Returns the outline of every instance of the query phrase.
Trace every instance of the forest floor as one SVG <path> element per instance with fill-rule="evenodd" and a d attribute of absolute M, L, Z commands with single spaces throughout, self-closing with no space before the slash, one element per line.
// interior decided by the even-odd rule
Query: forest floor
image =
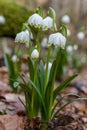
<path fill-rule="evenodd" d="M 24 125 L 26 121 L 26 115 L 25 110 L 23 106 L 19 100 L 18 98 L 20 97 L 23 101 L 25 100 L 24 97 L 23 93 L 21 93 L 15 94 L 11 92 L 11 89 L 8 84 L 8 76 L 7 69 L 3 66 L 1 67 L 0 68 L 0 130 L 24 130 Z M 50 120 L 47 126 L 47 130 L 87 130 L 87 101 L 77 101 L 66 107 L 59 113 L 57 117 L 51 121 Z M 79 95 L 82 97 L 87 97 L 87 71 L 86 66 L 78 75 L 68 86 L 58 97 L 60 97 L 65 94 L 68 93 L 74 93 Z M 32 121 L 29 125 L 36 130 L 40 130 L 39 125 L 38 127 L 35 120 L 35 123 L 32 119 Z M 59 83 L 57 80 L 55 83 L 55 85 L 56 87 Z M 70 99 L 71 97 L 68 96 L 65 100 L 66 101 Z M 25 129 L 28 130 L 30 129 Z"/>

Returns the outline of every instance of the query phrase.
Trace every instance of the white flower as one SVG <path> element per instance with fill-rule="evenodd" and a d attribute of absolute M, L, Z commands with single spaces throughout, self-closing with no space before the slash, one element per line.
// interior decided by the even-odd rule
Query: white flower
<path fill-rule="evenodd" d="M 71 32 L 68 28 L 67 30 L 67 36 L 69 37 L 71 34 Z"/>
<path fill-rule="evenodd" d="M 79 40 L 83 40 L 85 37 L 85 36 L 84 32 L 79 32 L 77 33 L 77 37 Z"/>
<path fill-rule="evenodd" d="M 17 56 L 15 55 L 12 56 L 12 61 L 15 62 L 17 61 Z"/>
<path fill-rule="evenodd" d="M 61 22 L 68 24 L 66 23 L 70 23 L 70 17 L 68 15 L 64 15 L 61 20 L 63 21 Z"/>
<path fill-rule="evenodd" d="M 54 46 L 58 46 L 62 48 L 63 49 L 64 49 L 66 42 L 66 38 L 60 33 L 55 33 L 50 35 L 48 40 L 48 44 L 53 44 Z"/>
<path fill-rule="evenodd" d="M 39 57 L 39 53 L 37 49 L 34 49 L 31 54 L 31 58 L 34 59 L 38 59 Z"/>
<path fill-rule="evenodd" d="M 37 27 L 40 28 L 42 23 L 43 18 L 38 14 L 37 13 L 33 14 L 33 15 L 29 17 L 28 22 L 28 24 L 32 25 L 30 26 L 35 26 L 37 29 Z"/>
<path fill-rule="evenodd" d="M 44 18 L 42 22 L 42 29 L 45 30 L 53 28 L 52 27 L 53 19 L 52 18 L 48 16 L 49 17 Z"/>
<path fill-rule="evenodd" d="M 47 38 L 43 38 L 41 42 L 42 47 L 46 48 L 47 46 L 48 48 L 47 42 Z"/>
<path fill-rule="evenodd" d="M 48 64 L 48 70 L 49 72 L 52 66 L 52 63 L 50 61 Z M 44 69 L 46 69 L 46 65 L 45 63 Z"/>
<path fill-rule="evenodd" d="M 70 45 L 68 45 L 66 49 L 67 52 L 69 53 L 73 51 L 73 47 Z"/>
<path fill-rule="evenodd" d="M 5 17 L 1 15 L 0 16 L 0 23 L 4 24 L 5 22 Z"/>
<path fill-rule="evenodd" d="M 15 42 L 19 43 L 17 42 L 22 43 L 27 43 L 25 44 L 29 45 L 29 34 L 28 30 L 24 30 L 26 31 L 23 31 L 19 33 L 17 33 L 15 40 Z"/>
<path fill-rule="evenodd" d="M 79 49 L 78 48 L 78 45 L 74 45 L 73 48 L 75 50 Z"/>

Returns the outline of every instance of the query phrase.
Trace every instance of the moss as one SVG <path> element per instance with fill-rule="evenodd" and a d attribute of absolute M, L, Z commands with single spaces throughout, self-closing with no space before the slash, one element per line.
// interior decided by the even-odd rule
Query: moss
<path fill-rule="evenodd" d="M 13 37 L 14 38 L 16 34 L 16 33 L 20 32 L 21 28 L 22 28 L 23 22 L 26 22 L 28 18 L 32 13 L 34 11 L 28 10 L 26 8 L 16 4 L 8 3 L 2 3 L 4 2 L 0 3 L 0 15 L 3 15 L 4 16 L 6 20 L 5 24 L 1 24 L 0 22 L 0 37 L 3 36 L 9 37 Z"/>

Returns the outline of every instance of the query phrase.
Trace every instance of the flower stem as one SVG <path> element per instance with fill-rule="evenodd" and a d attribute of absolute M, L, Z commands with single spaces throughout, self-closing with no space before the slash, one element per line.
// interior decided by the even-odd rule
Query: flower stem
<path fill-rule="evenodd" d="M 45 75 L 46 73 L 45 79 L 44 92 L 45 93 L 46 88 L 48 80 L 48 67 L 50 56 L 51 47 L 49 45 L 48 51 L 46 63 L 46 71 Z"/>
<path fill-rule="evenodd" d="M 34 67 L 35 67 L 34 70 L 34 81 L 33 79 L 34 85 L 36 83 L 37 73 L 38 60 L 35 60 Z M 34 91 L 33 89 L 32 96 L 32 107 L 33 115 L 35 113 L 34 110 L 34 106 L 35 96 Z"/>

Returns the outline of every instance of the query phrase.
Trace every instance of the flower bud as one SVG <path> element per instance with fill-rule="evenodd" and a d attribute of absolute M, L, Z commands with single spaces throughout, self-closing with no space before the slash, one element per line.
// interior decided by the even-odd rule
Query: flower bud
<path fill-rule="evenodd" d="M 31 54 L 31 58 L 34 59 L 38 59 L 39 57 L 39 53 L 37 49 L 34 49 Z"/>
<path fill-rule="evenodd" d="M 37 13 L 33 14 L 33 15 L 29 17 L 28 22 L 28 24 L 37 28 L 40 28 L 42 23 L 43 18 L 38 14 Z"/>
<path fill-rule="evenodd" d="M 48 40 L 48 44 L 53 44 L 54 46 L 58 46 L 62 48 L 63 50 L 65 48 L 66 40 L 66 38 L 60 33 L 55 33 L 50 35 Z"/>

